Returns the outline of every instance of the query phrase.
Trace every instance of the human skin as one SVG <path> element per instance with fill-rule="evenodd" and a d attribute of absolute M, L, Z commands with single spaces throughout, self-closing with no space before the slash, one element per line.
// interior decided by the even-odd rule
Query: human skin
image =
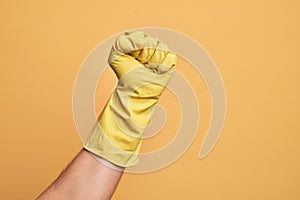
<path fill-rule="evenodd" d="M 65 199 L 70 199 L 75 200 L 79 199 L 90 200 L 97 199 L 106 200 L 111 198 L 116 188 L 123 173 L 124 168 L 138 164 L 138 158 L 136 152 L 139 151 L 141 144 L 141 137 L 145 128 L 150 122 L 151 110 L 157 102 L 173 73 L 176 63 L 176 54 L 172 53 L 165 44 L 156 38 L 152 38 L 142 32 L 136 31 L 134 32 L 127 32 L 117 38 L 113 45 L 108 61 L 119 80 L 118 85 L 112 95 L 101 114 L 97 125 L 84 145 L 85 150 L 83 149 L 57 179 L 54 183 L 49 186 L 38 198 L 38 200 Z M 107 158 L 107 160 L 100 158 L 100 156 Z M 110 163 L 108 160 L 116 164 Z"/>
<path fill-rule="evenodd" d="M 95 159 L 94 155 L 83 148 L 74 159 L 68 166 L 50 186 L 36 199 L 39 200 L 63 200 L 67 199 L 78 200 L 110 200 L 122 176 L 123 172 L 122 168 L 115 169 L 107 164 L 103 162 L 99 162 L 99 159 Z"/>

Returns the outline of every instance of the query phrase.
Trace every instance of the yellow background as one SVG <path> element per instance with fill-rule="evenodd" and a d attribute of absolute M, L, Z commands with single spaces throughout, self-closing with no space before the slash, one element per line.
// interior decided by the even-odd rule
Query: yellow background
<path fill-rule="evenodd" d="M 72 91 L 75 78 L 81 63 L 95 46 L 112 35 L 128 29 L 151 26 L 173 29 L 192 37 L 207 50 L 216 63 L 223 78 L 227 94 L 227 116 L 221 138 L 209 156 L 202 160 L 196 158 L 208 126 L 210 110 L 209 95 L 201 78 L 193 76 L 191 66 L 180 58 L 177 67 L 189 78 L 200 99 L 201 119 L 199 131 L 191 147 L 176 163 L 162 170 L 146 174 L 125 174 L 122 179 L 113 199 L 168 199 L 251 200 L 256 199 L 271 200 L 284 199 L 295 200 L 300 199 L 300 138 L 299 51 L 300 39 L 299 1 L 293 0 L 280 1 L 276 0 L 220 1 L 176 1 L 118 1 L 20 1 L 12 0 L 0 2 L 0 61 L 0 122 L 0 199 L 33 199 L 51 183 L 82 147 L 74 125 L 72 114 Z M 109 70 L 104 77 L 106 85 L 99 85 L 96 100 L 98 114 L 104 104 L 115 79 Z M 170 140 L 171 136 L 158 136 L 152 139 L 161 138 L 160 143 L 146 141 L 142 151 L 153 150 Z M 166 104 L 168 95 L 167 91 L 160 102 Z M 107 86 L 102 98 L 99 88 Z M 177 128 L 168 127 L 170 134 Z"/>

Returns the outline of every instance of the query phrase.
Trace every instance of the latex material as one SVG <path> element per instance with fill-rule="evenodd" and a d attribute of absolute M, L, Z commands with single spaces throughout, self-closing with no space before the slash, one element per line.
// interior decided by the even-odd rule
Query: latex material
<path fill-rule="evenodd" d="M 84 146 L 84 148 L 105 159 L 119 166 L 126 167 L 138 164 L 138 155 L 141 145 L 141 138 L 145 129 L 150 122 L 154 107 L 166 86 L 174 71 L 177 59 L 176 55 L 169 50 L 167 46 L 157 38 L 151 37 L 143 32 L 137 31 L 132 32 L 127 32 L 116 39 L 112 47 L 108 60 L 109 64 L 114 71 L 119 80 L 116 87 L 94 126 Z"/>

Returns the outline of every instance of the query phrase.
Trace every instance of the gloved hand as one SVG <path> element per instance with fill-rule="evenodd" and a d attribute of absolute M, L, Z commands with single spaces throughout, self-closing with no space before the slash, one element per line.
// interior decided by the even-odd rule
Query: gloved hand
<path fill-rule="evenodd" d="M 159 39 L 151 37 L 140 31 L 134 31 L 132 32 L 127 32 L 116 39 L 112 47 L 108 60 L 109 64 L 114 71 L 119 80 L 117 85 L 97 121 L 84 146 L 85 149 L 119 166 L 126 167 L 138 164 L 138 155 L 141 146 L 142 136 L 146 127 L 150 122 L 154 107 L 166 86 L 174 71 L 177 58 L 168 48 L 166 44 L 162 43 Z"/>

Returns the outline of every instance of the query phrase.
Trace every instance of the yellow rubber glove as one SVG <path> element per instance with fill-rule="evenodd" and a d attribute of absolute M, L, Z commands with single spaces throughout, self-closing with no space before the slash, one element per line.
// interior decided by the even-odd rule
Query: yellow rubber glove
<path fill-rule="evenodd" d="M 116 39 L 112 47 L 108 60 L 109 64 L 114 71 L 119 80 L 117 86 L 113 92 L 104 109 L 98 119 L 84 146 L 85 149 L 119 166 L 126 167 L 135 165 L 139 162 L 138 155 L 141 146 L 142 136 L 146 127 L 150 122 L 154 107 L 166 86 L 174 71 L 177 58 L 168 48 L 166 44 L 162 43 L 159 39 L 153 38 L 141 31 L 134 31 L 132 32 L 127 32 Z"/>

